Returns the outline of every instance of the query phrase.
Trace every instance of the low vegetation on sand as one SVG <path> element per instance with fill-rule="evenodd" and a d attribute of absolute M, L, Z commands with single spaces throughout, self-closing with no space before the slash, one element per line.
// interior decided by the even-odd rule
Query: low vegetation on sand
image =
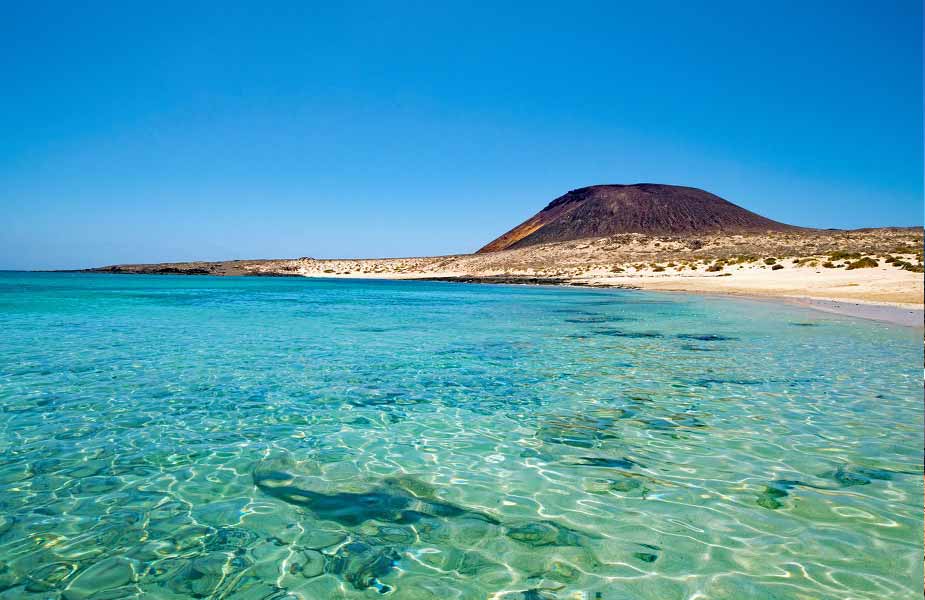
<path fill-rule="evenodd" d="M 873 268 L 879 266 L 879 264 L 876 260 L 869 257 L 864 257 L 854 262 L 849 263 L 846 267 L 847 270 L 851 270 L 865 268 Z"/>
<path fill-rule="evenodd" d="M 861 270 L 922 273 L 923 269 L 923 228 L 885 228 L 853 231 L 805 230 L 779 232 L 685 236 L 661 236 L 630 234 L 537 245 L 490 253 L 418 258 L 352 259 L 321 260 L 305 257 L 296 259 L 181 263 L 153 265 L 120 265 L 95 269 L 103 272 L 279 276 L 288 275 L 406 278 L 503 278 L 507 281 L 569 281 L 575 279 L 612 278 L 616 283 L 621 278 L 657 274 L 662 281 L 667 277 L 731 277 L 734 281 L 743 273 L 758 270 L 780 273 L 777 277 L 794 276 L 809 282 L 815 273 L 827 273 L 831 270 Z"/>

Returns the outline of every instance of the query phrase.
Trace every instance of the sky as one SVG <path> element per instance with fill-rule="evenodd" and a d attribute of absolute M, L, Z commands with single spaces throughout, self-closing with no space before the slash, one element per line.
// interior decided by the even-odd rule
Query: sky
<path fill-rule="evenodd" d="M 0 269 L 78 268 L 117 263 L 248 258 L 402 256 L 472 252 L 569 190 L 593 184 L 650 182 L 697 186 L 773 219 L 806 226 L 848 228 L 923 224 L 923 15 L 920 1 L 680 2 L 307 2 L 5 3 L 0 25 Z"/>

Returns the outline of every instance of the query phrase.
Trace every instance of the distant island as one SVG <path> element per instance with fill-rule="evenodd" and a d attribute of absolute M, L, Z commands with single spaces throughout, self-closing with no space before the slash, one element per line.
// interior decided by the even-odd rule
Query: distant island
<path fill-rule="evenodd" d="M 598 185 L 572 190 L 549 203 L 543 210 L 471 254 L 410 258 L 326 259 L 311 258 L 181 262 L 152 264 L 121 264 L 85 270 L 89 272 L 237 276 L 285 276 L 420 279 L 496 283 L 533 283 L 726 293 L 886 304 L 920 308 L 923 302 L 923 227 L 889 227 L 852 230 L 830 230 L 806 228 L 774 221 L 701 189 L 680 186 L 645 183 L 629 185 Z"/>

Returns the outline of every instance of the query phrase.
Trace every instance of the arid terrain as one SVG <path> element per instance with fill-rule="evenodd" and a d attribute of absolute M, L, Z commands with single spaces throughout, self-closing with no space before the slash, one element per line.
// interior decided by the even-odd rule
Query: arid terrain
<path fill-rule="evenodd" d="M 150 265 L 119 265 L 92 270 L 119 273 L 148 273 L 355 278 L 432 279 L 508 283 L 538 283 L 603 286 L 851 301 L 921 308 L 923 301 L 923 228 L 886 228 L 849 231 L 800 230 L 781 232 L 681 236 L 628 234 L 539 245 L 480 254 L 410 258 L 355 259 L 317 259 L 305 257 L 296 259 L 174 263 Z"/>

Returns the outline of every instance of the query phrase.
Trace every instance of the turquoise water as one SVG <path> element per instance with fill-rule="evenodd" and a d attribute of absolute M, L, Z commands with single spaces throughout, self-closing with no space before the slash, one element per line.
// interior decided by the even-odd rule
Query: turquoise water
<path fill-rule="evenodd" d="M 5 273 L 0 282 L 0 598 L 257 598 L 550 599 L 824 599 L 920 597 L 922 586 L 923 409 L 921 332 L 764 302 L 640 292 L 399 282 Z"/>

